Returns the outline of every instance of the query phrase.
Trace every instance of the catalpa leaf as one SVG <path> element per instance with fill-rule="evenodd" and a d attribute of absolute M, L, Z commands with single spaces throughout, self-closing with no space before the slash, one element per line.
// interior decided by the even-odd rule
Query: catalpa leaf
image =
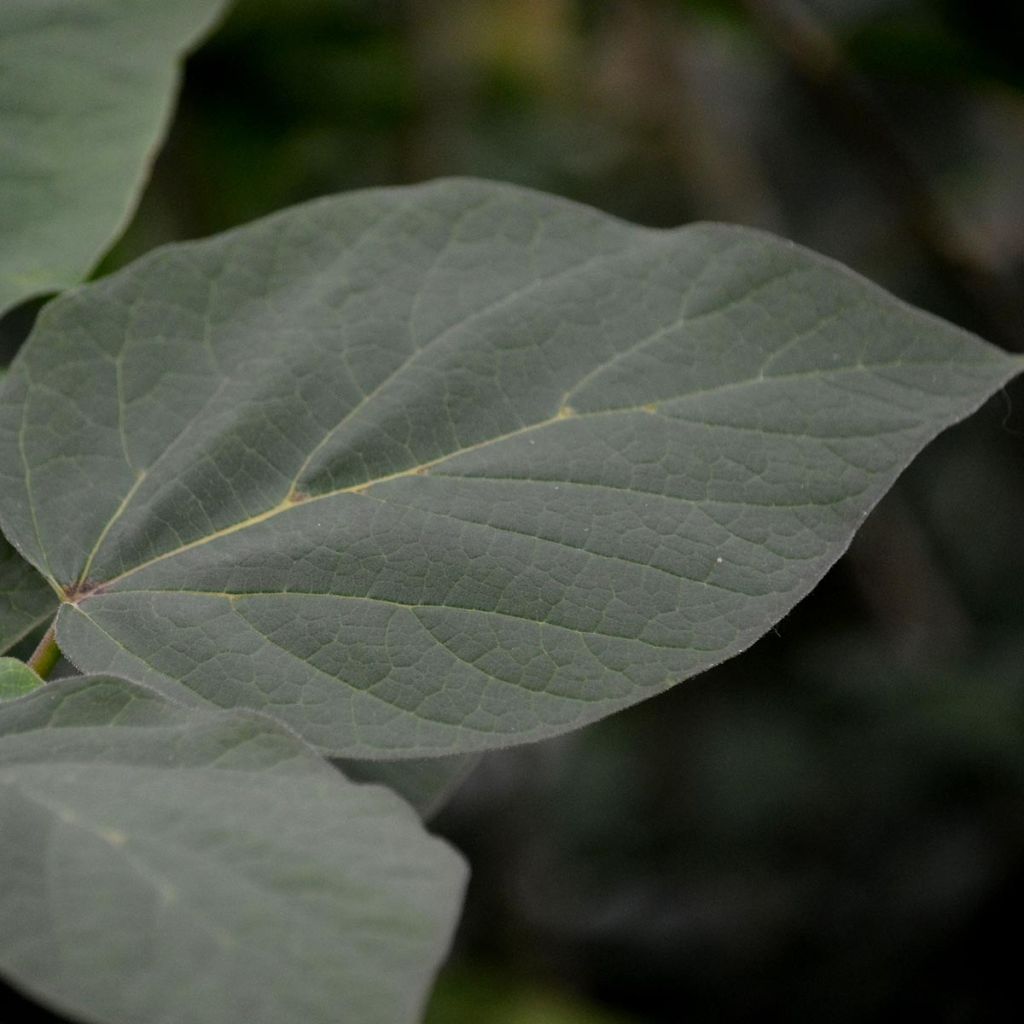
<path fill-rule="evenodd" d="M 83 670 L 122 673 L 176 697 L 269 711 L 327 752 L 353 758 L 425 757 L 539 739 L 579 726 L 662 690 L 745 649 L 805 595 L 846 548 L 856 527 L 917 451 L 940 430 L 972 411 L 1024 365 L 976 338 L 904 305 L 836 264 L 766 234 L 709 224 L 655 232 L 552 197 L 484 182 L 457 181 L 317 201 L 208 241 L 171 247 L 47 307 L 8 375 L 0 402 L 0 513 L 7 535 L 67 595 L 56 625 L 61 649 Z"/>
<path fill-rule="evenodd" d="M 20 557 L 2 535 L 0 535 L 0 655 L 8 650 L 21 639 L 53 617 L 59 605 L 57 594 L 46 580 Z"/>
<path fill-rule="evenodd" d="M 5 870 L 0 895 L 0 968 L 13 983 L 59 1010 L 105 1024 L 278 1024 L 282 1022 L 408 1024 L 418 1021 L 427 988 L 449 942 L 465 881 L 462 861 L 451 849 L 426 834 L 411 810 L 384 788 L 352 785 L 307 747 L 263 715 L 183 708 L 119 679 L 93 677 L 51 683 L 20 700 L 0 704 L 0 858 Z"/>
<path fill-rule="evenodd" d="M 168 122 L 176 90 L 179 58 L 206 31 L 225 4 L 223 0 L 5 0 L 0 5 L 0 79 L 3 95 L 0 116 L 0 312 L 29 297 L 80 282 L 126 224 Z"/>

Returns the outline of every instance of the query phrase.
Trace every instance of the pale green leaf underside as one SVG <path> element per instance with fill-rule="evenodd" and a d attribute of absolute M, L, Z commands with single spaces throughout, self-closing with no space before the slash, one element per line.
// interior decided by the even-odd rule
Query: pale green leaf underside
<path fill-rule="evenodd" d="M 58 608 L 58 598 L 52 587 L 40 576 L 38 572 L 24 561 L 4 538 L 0 535 L 0 655 L 5 652 L 21 639 L 52 617 Z"/>
<path fill-rule="evenodd" d="M 606 715 L 744 650 L 807 593 L 846 547 L 863 517 L 920 448 L 1021 369 L 1021 361 L 899 302 L 838 265 L 762 233 L 706 224 L 658 233 L 558 199 L 491 183 L 455 181 L 320 200 L 209 241 L 168 248 L 47 308 L 8 376 L 0 403 L 0 512 L 7 535 L 70 596 L 57 619 L 60 646 L 84 670 L 122 673 L 177 696 L 270 711 L 326 751 L 351 757 L 398 758 L 470 751 L 549 736 Z"/>
<path fill-rule="evenodd" d="M 0 282 L 0 312 L 28 297 L 80 282 L 124 226 L 134 206 L 156 147 L 165 132 L 176 89 L 179 57 L 209 27 L 226 0 L 4 0 L 0 5 Z"/>
<path fill-rule="evenodd" d="M 337 1024 L 414 1024 L 430 982 L 448 945 L 462 893 L 465 869 L 456 853 L 424 832 L 411 810 L 383 788 L 353 785 L 267 718 L 246 713 L 183 709 L 119 679 L 63 680 L 0 707 L 0 967 L 11 981 L 59 1009 L 102 1024 Z"/>
<path fill-rule="evenodd" d="M 15 658 L 5 657 L 0 657 L 0 702 L 18 698 L 23 696 L 42 685 L 42 681 L 38 675 L 24 663 Z"/>

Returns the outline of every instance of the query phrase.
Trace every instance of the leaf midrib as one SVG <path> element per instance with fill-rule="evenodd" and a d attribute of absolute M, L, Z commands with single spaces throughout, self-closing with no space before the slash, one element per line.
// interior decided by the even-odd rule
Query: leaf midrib
<path fill-rule="evenodd" d="M 309 496 L 296 500 L 290 495 L 276 505 L 262 512 L 151 558 L 117 575 L 98 582 L 74 594 L 65 593 L 65 602 L 74 603 L 121 581 L 153 565 L 275 518 L 279 515 L 345 494 L 359 494 L 377 486 L 408 477 L 427 474 L 434 468 L 458 457 L 565 422 L 617 415 L 652 414 L 657 412 L 657 405 L 679 400 L 696 398 L 765 383 L 817 377 L 833 377 L 846 373 L 862 373 L 897 367 L 945 365 L 941 360 L 894 360 L 881 363 L 861 363 L 769 376 L 756 376 L 666 398 L 654 403 L 581 412 L 563 408 L 548 418 L 447 453 L 434 459 L 371 480 Z M 706 423 L 709 428 L 727 427 L 728 424 Z"/>

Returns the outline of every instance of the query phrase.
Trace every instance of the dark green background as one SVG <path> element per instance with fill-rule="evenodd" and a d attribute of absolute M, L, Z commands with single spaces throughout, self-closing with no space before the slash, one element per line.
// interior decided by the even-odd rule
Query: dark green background
<path fill-rule="evenodd" d="M 868 522 L 847 556 L 813 595 L 748 654 L 662 697 L 566 739 L 489 756 L 435 824 L 469 854 L 475 875 L 457 950 L 433 1001 L 429 1024 L 663 1024 L 783 1019 L 793 1021 L 995 1021 L 1020 1019 L 1018 922 L 1024 903 L 1024 392 L 1019 384 L 929 448 Z M 810 38 L 843 58 L 837 74 L 808 75 L 808 48 L 749 19 L 787 5 L 675 0 L 241 0 L 222 29 L 190 60 L 177 120 L 134 224 L 101 269 L 109 270 L 165 240 L 206 235 L 317 194 L 463 173 L 530 184 L 654 226 L 712 218 L 765 227 L 839 258 L 903 297 L 1003 344 L 1024 351 L 1024 26 L 1018 5 L 975 0 L 826 0 L 796 5 L 813 18 Z"/>

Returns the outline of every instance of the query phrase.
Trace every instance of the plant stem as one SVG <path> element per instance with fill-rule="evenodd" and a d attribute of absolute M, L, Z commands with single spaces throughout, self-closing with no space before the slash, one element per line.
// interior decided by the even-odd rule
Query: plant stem
<path fill-rule="evenodd" d="M 52 671 L 61 657 L 61 653 L 56 640 L 55 624 L 51 624 L 26 664 L 34 670 L 39 677 L 45 680 Z"/>

